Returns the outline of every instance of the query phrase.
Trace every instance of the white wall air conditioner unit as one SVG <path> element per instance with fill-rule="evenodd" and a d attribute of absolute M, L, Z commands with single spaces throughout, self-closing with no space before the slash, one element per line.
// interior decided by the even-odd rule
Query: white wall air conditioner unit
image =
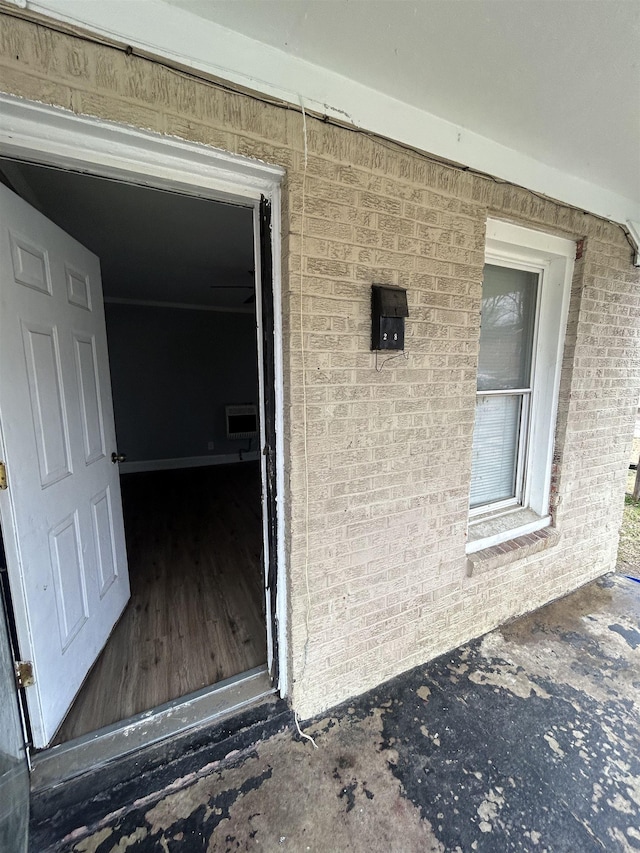
<path fill-rule="evenodd" d="M 249 404 L 244 405 L 228 405 L 225 407 L 226 415 L 226 430 L 228 439 L 247 439 L 256 437 L 258 433 L 258 426 L 257 409 L 255 405 Z"/>

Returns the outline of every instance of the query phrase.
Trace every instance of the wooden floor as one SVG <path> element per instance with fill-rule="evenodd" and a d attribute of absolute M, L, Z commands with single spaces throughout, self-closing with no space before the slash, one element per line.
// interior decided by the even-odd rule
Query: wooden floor
<path fill-rule="evenodd" d="M 61 743 L 265 663 L 266 641 L 261 569 L 262 529 L 258 462 L 235 465 L 122 475 L 122 491 L 132 596 L 105 649 L 98 659 L 53 743 Z"/>

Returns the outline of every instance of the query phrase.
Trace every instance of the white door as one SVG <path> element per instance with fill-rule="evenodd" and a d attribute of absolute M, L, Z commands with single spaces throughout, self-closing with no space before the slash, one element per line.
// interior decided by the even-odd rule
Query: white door
<path fill-rule="evenodd" d="M 99 259 L 5 187 L 0 185 L 0 451 L 7 468 L 8 490 L 0 492 L 0 513 L 21 658 L 33 661 L 35 685 L 25 688 L 34 746 L 43 748 L 50 742 L 128 600 L 129 589 L 118 471 L 110 456 L 116 449 Z"/>

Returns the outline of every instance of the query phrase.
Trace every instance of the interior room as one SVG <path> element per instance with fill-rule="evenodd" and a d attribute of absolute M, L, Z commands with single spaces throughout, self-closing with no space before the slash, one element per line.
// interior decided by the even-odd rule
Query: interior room
<path fill-rule="evenodd" d="M 0 160 L 0 182 L 100 258 L 117 446 L 113 461 L 119 467 L 131 597 L 104 647 L 52 743 L 59 744 L 221 682 L 265 664 L 267 655 L 264 605 L 262 500 L 253 208 L 14 161 Z"/>

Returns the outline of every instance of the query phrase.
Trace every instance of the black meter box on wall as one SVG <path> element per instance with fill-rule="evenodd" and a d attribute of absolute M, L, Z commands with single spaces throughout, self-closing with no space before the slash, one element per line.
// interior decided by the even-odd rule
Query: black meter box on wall
<path fill-rule="evenodd" d="M 406 290 L 395 286 L 372 284 L 372 350 L 404 350 L 404 319 L 409 316 L 407 301 Z"/>

